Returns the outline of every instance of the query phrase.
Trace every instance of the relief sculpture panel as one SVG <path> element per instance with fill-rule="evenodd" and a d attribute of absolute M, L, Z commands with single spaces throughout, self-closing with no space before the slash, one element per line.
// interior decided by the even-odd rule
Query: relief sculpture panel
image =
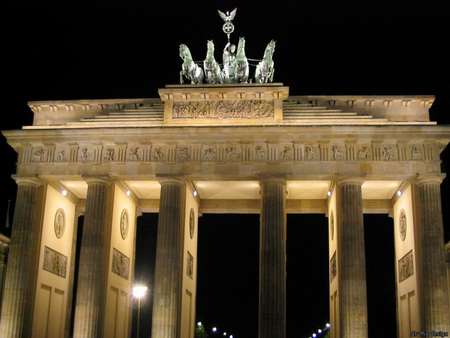
<path fill-rule="evenodd" d="M 175 101 L 173 107 L 173 119 L 230 119 L 234 118 L 241 119 L 251 119 L 270 118 L 274 117 L 274 105 L 273 101 L 259 100 L 218 100 L 216 101 L 208 101 L 204 102 L 194 101 L 183 102 Z"/>

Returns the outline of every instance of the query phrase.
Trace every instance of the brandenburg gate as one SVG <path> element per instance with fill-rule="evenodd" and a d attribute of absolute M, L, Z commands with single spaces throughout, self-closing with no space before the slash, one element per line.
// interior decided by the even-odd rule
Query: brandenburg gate
<path fill-rule="evenodd" d="M 34 114 L 33 125 L 2 133 L 18 155 L 16 181 L 18 186 L 0 322 L 0 337 L 70 337 L 73 307 L 75 308 L 73 337 L 130 337 L 137 217 L 144 212 L 159 212 L 153 304 L 152 338 L 193 338 L 196 314 L 198 218 L 203 213 L 260 213 L 259 338 L 286 338 L 286 213 L 321 213 L 327 215 L 329 226 L 329 286 L 331 337 L 368 337 L 368 324 L 363 213 L 388 213 L 394 221 L 398 337 L 410 337 L 412 332 L 450 332 L 449 308 L 440 189 L 442 179 L 440 155 L 450 141 L 450 128 L 430 121 L 429 110 L 435 98 L 430 96 L 289 96 L 289 87 L 273 82 L 275 40 L 270 41 L 255 70 L 254 83 L 249 80 L 249 60 L 245 54 L 245 39 L 241 37 L 237 48 L 230 41 L 236 9 L 230 13 L 219 12 L 228 41 L 223 51 L 223 68 L 214 60 L 214 41 L 207 42 L 208 52 L 202 68 L 193 59 L 188 47 L 181 43 L 179 52 L 183 62 L 180 79 L 188 78 L 192 84 L 169 85 L 159 90 L 160 98 L 28 102 Z M 78 218 L 84 214 L 80 249 L 77 253 Z M 77 281 L 74 276 L 75 265 L 79 266 Z"/>
<path fill-rule="evenodd" d="M 327 215 L 329 226 L 330 318 L 332 337 L 367 337 L 367 311 L 363 213 L 387 213 L 394 219 L 398 336 L 407 337 L 413 331 L 450 331 L 447 279 L 445 266 L 440 184 L 444 176 L 441 172 L 439 154 L 450 141 L 450 128 L 429 121 L 429 110 L 435 98 L 431 96 L 289 96 L 289 88 L 280 83 L 169 85 L 158 91 L 161 98 L 30 102 L 34 117 L 33 125 L 2 133 L 18 154 L 17 172 L 14 176 L 18 186 L 0 327 L 1 337 L 69 337 L 72 306 L 75 302 L 74 335 L 78 337 L 128 337 L 131 333 L 131 290 L 134 275 L 136 219 L 143 212 L 159 212 L 153 311 L 153 337 L 194 337 L 197 267 L 198 216 L 204 213 L 260 213 L 259 337 L 285 337 L 286 301 L 286 213 L 322 213 Z M 78 279 L 74 280 L 78 216 L 84 214 Z M 77 287 L 76 299 L 72 296 L 75 283 Z"/>

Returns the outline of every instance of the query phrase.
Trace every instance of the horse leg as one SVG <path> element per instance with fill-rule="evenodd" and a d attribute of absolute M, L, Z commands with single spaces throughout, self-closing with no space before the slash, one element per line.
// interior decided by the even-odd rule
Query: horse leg
<path fill-rule="evenodd" d="M 180 83 L 183 84 L 184 84 L 183 78 L 184 72 L 185 71 L 180 71 Z"/>

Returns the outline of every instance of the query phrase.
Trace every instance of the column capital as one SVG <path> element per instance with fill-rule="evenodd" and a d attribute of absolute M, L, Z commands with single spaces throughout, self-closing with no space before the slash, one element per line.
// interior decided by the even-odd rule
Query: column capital
<path fill-rule="evenodd" d="M 364 183 L 364 179 L 362 177 L 356 176 L 339 176 L 335 181 L 338 186 L 345 184 L 357 184 L 361 185 Z"/>
<path fill-rule="evenodd" d="M 262 186 L 266 184 L 273 183 L 284 184 L 285 186 L 286 182 L 286 180 L 284 177 L 280 177 L 274 176 L 272 177 L 262 177 L 259 181 L 259 185 Z"/>
<path fill-rule="evenodd" d="M 181 176 L 175 176 L 168 175 L 164 176 L 157 176 L 156 178 L 160 184 L 161 186 L 165 184 L 176 184 L 182 186 L 186 185 L 186 179 Z"/>
<path fill-rule="evenodd" d="M 426 183 L 430 183 L 441 184 L 443 180 L 446 176 L 445 174 L 434 174 L 430 175 L 420 175 L 416 178 L 415 183 L 415 184 L 419 186 Z"/>
<path fill-rule="evenodd" d="M 26 184 L 36 186 L 34 187 L 38 187 L 42 184 L 41 182 L 38 178 L 34 177 L 26 177 L 15 175 L 12 176 L 12 177 L 18 185 Z"/>
<path fill-rule="evenodd" d="M 111 184 L 111 180 L 108 176 L 102 175 L 83 175 L 82 177 L 88 185 L 92 183 L 97 183 L 106 185 L 110 185 Z"/>

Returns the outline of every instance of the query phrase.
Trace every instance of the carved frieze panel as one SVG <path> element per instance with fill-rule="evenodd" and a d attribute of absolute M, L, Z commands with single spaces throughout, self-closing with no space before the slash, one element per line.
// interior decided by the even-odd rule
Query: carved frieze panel
<path fill-rule="evenodd" d="M 334 280 L 337 275 L 337 264 L 336 253 L 335 251 L 330 261 L 330 270 L 329 274 L 330 278 L 330 283 Z"/>
<path fill-rule="evenodd" d="M 156 161 L 164 161 L 166 157 L 166 147 L 162 145 L 156 145 L 152 147 L 152 153 L 151 160 Z"/>
<path fill-rule="evenodd" d="M 104 162 L 116 161 L 116 156 L 117 156 L 115 148 L 112 146 L 105 146 L 103 149 L 102 154 L 102 158 Z"/>
<path fill-rule="evenodd" d="M 194 259 L 192 255 L 188 250 L 187 253 L 187 259 L 186 272 L 187 276 L 193 279 L 194 271 Z"/>
<path fill-rule="evenodd" d="M 44 252 L 44 256 L 43 269 L 47 271 L 57 275 L 61 277 L 66 278 L 67 270 L 67 265 L 68 257 L 46 246 L 45 247 Z"/>
<path fill-rule="evenodd" d="M 414 274 L 414 268 L 413 255 L 412 250 L 411 250 L 398 261 L 398 267 L 399 283 L 400 283 L 408 278 Z"/>
<path fill-rule="evenodd" d="M 47 160 L 47 149 L 44 147 L 33 147 L 32 149 L 31 158 L 31 162 L 46 162 Z"/>
<path fill-rule="evenodd" d="M 282 160 L 289 161 L 293 160 L 293 145 L 291 144 L 284 144 L 279 146 L 279 160 Z"/>
<path fill-rule="evenodd" d="M 143 159 L 142 156 L 142 147 L 141 147 L 138 145 L 132 145 L 127 147 L 126 156 L 126 160 L 129 161 L 140 161 Z"/>
<path fill-rule="evenodd" d="M 191 158 L 190 152 L 190 148 L 187 146 L 177 146 L 176 149 L 176 160 L 182 162 L 189 161 Z"/>
<path fill-rule="evenodd" d="M 202 153 L 201 157 L 203 161 L 216 161 L 217 159 L 217 153 L 216 146 L 214 145 L 204 145 L 202 148 Z"/>
<path fill-rule="evenodd" d="M 259 161 L 263 161 L 267 160 L 267 144 L 255 144 L 254 147 L 253 156 L 253 160 Z"/>
<path fill-rule="evenodd" d="M 127 280 L 129 279 L 130 262 L 130 258 L 123 254 L 119 251 L 114 248 L 113 249 L 113 250 L 112 272 L 121 277 Z"/>
<path fill-rule="evenodd" d="M 409 149 L 408 153 L 409 157 L 408 159 L 413 161 L 416 160 L 422 160 L 424 159 L 423 152 L 423 147 L 420 145 L 411 145 L 410 147 L 409 145 Z"/>
<path fill-rule="evenodd" d="M 312 161 L 319 160 L 319 146 L 317 145 L 306 145 L 305 148 L 305 155 L 304 159 L 308 161 Z"/>
<path fill-rule="evenodd" d="M 58 146 L 60 147 L 56 147 L 55 151 L 54 160 L 56 162 L 69 162 L 70 154 L 70 148 L 67 146 Z"/>
<path fill-rule="evenodd" d="M 334 160 L 345 160 L 345 146 L 339 145 L 332 145 L 331 148 L 331 159 Z"/>
<path fill-rule="evenodd" d="M 370 144 L 363 144 L 357 146 L 357 154 L 356 159 L 359 160 L 365 161 L 366 160 L 371 160 L 372 158 L 372 148 Z"/>
<path fill-rule="evenodd" d="M 78 162 L 89 162 L 94 161 L 95 153 L 95 148 L 91 146 L 80 146 L 78 150 Z"/>
<path fill-rule="evenodd" d="M 172 115 L 172 119 L 253 119 L 270 118 L 274 116 L 274 102 L 267 100 L 215 100 L 211 101 L 175 101 L 173 105 Z"/>

